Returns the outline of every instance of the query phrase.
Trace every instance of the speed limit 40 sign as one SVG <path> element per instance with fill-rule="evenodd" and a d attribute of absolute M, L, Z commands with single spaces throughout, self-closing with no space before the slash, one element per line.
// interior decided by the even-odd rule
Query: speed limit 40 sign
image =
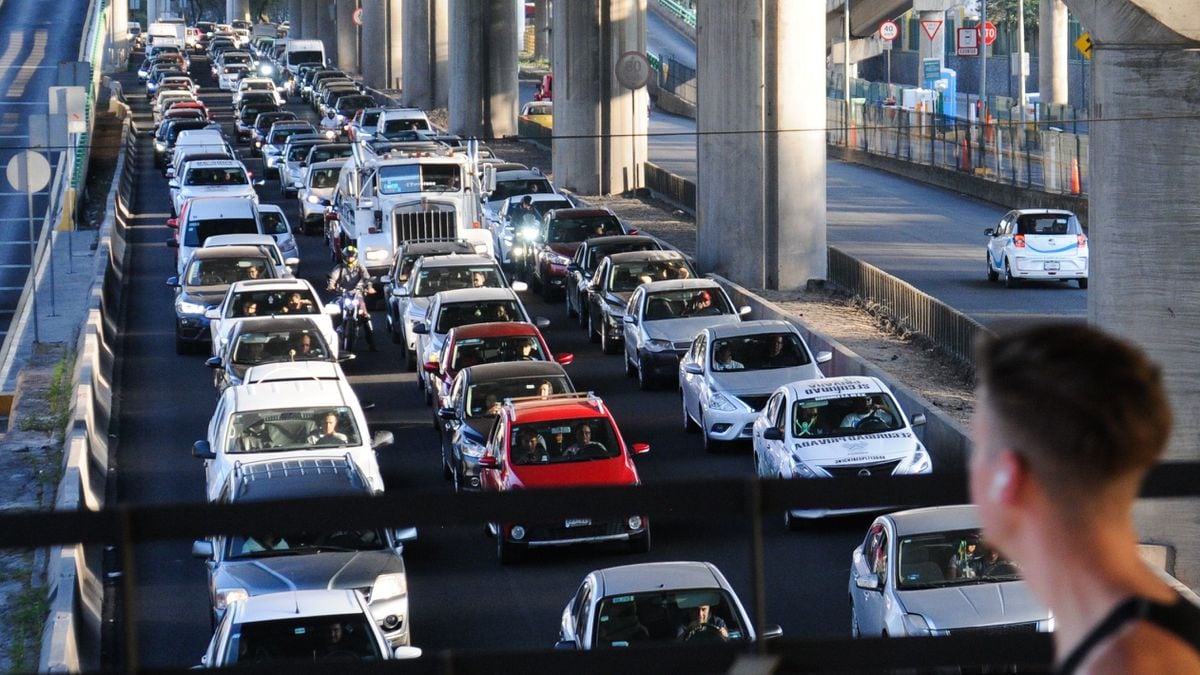
<path fill-rule="evenodd" d="M 880 39 L 890 42 L 899 36 L 899 29 L 897 24 L 893 21 L 889 20 L 884 20 L 879 27 L 879 33 Z"/>

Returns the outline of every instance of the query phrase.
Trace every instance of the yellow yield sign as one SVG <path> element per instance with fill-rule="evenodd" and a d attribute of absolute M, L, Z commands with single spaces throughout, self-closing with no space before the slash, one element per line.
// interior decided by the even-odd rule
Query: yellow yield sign
<path fill-rule="evenodd" d="M 1083 56 L 1086 59 L 1090 59 L 1092 54 L 1093 43 L 1089 33 L 1083 33 L 1074 43 L 1074 45 Z"/>

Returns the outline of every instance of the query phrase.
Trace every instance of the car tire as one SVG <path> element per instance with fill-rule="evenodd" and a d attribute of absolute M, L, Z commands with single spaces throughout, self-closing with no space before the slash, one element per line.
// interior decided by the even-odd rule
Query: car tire
<path fill-rule="evenodd" d="M 618 346 L 613 339 L 608 336 L 608 331 L 602 327 L 600 331 L 600 341 L 602 353 L 607 355 L 616 354 L 618 350 Z"/>
<path fill-rule="evenodd" d="M 700 427 L 693 420 L 687 411 L 685 399 L 681 395 L 681 405 L 683 425 L 685 432 L 692 433 L 699 431 Z"/>
<path fill-rule="evenodd" d="M 577 307 L 578 323 L 581 328 L 587 328 L 590 320 L 590 313 L 585 306 L 586 302 L 584 295 L 580 295 L 577 300 Z"/>
<path fill-rule="evenodd" d="M 636 368 L 636 374 L 638 381 L 639 389 L 643 391 L 649 391 L 653 389 L 655 384 L 651 376 L 646 373 L 643 365 L 640 360 Z"/>
<path fill-rule="evenodd" d="M 526 550 L 523 546 L 510 543 L 506 541 L 502 528 L 496 532 L 497 546 L 497 556 L 501 565 L 507 565 L 520 562 L 523 558 Z"/>
<path fill-rule="evenodd" d="M 990 254 L 985 253 L 987 276 L 987 281 L 995 283 L 999 278 L 999 273 L 992 268 Z"/>
<path fill-rule="evenodd" d="M 552 302 L 555 298 L 556 292 L 552 285 L 548 283 L 543 283 L 541 286 L 540 292 L 543 299 L 548 303 Z"/>
<path fill-rule="evenodd" d="M 636 554 L 646 554 L 650 552 L 651 548 L 651 538 L 650 531 L 647 527 L 642 533 L 630 536 L 629 545 L 630 552 Z"/>
<path fill-rule="evenodd" d="M 394 344 L 403 344 L 403 340 L 401 335 L 395 328 L 395 323 L 389 322 L 389 331 L 391 342 Z"/>
<path fill-rule="evenodd" d="M 187 355 L 190 351 L 190 345 L 179 336 L 176 334 L 175 341 L 175 351 L 177 355 Z"/>
<path fill-rule="evenodd" d="M 853 601 L 851 599 L 851 637 L 856 639 L 861 637 L 857 615 L 853 605 Z"/>
<path fill-rule="evenodd" d="M 721 449 L 722 442 L 711 438 L 708 433 L 706 421 L 704 420 L 703 411 L 700 415 L 699 425 L 702 438 L 702 446 L 705 453 L 714 453 Z"/>
<path fill-rule="evenodd" d="M 1078 286 L 1081 289 L 1088 289 L 1088 278 L 1081 278 L 1077 280 Z"/>
<path fill-rule="evenodd" d="M 627 352 L 624 354 L 625 362 L 626 375 L 632 377 L 637 375 L 638 371 L 637 367 L 633 363 Z"/>
<path fill-rule="evenodd" d="M 801 529 L 802 519 L 793 516 L 790 510 L 784 512 L 784 525 L 786 530 L 791 531 L 797 531 Z"/>
<path fill-rule="evenodd" d="M 587 323 L 587 327 L 589 342 L 596 343 L 600 342 L 601 338 L 596 328 L 589 308 Z"/>
<path fill-rule="evenodd" d="M 1004 267 L 1004 281 L 1005 287 L 1011 289 L 1019 287 L 1020 283 L 1019 279 L 1012 274 L 1010 263 L 1006 257 Z"/>
<path fill-rule="evenodd" d="M 569 289 L 564 289 L 564 301 L 568 318 L 574 318 L 579 315 L 572 303 L 571 299 L 575 294 L 571 293 Z"/>

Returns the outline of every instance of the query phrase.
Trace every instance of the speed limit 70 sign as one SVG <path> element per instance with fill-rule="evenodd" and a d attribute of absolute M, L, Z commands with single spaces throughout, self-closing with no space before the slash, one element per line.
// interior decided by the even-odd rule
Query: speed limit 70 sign
<path fill-rule="evenodd" d="M 897 24 L 893 21 L 889 20 L 884 20 L 879 27 L 879 33 L 880 39 L 890 42 L 899 36 L 899 29 Z"/>

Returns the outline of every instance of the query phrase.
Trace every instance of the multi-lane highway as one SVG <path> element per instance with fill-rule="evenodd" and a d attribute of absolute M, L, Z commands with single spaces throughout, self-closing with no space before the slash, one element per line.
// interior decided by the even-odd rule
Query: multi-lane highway
<path fill-rule="evenodd" d="M 47 88 L 56 85 L 58 63 L 78 60 L 80 40 L 89 4 L 87 0 L 64 0 L 54 3 L 54 12 L 46 11 L 49 3 L 18 0 L 0 0 L 0 171 L 15 154 L 26 149 L 29 142 L 27 119 L 32 114 L 46 114 L 48 109 Z M 30 240 L 27 199 L 24 193 L 15 192 L 7 180 L 0 180 L 0 342 L 5 335 L 29 272 Z M 35 197 L 33 204 L 37 234 L 41 229 L 47 202 L 44 191 Z M 55 152 L 51 156 L 52 170 L 56 164 Z"/>

